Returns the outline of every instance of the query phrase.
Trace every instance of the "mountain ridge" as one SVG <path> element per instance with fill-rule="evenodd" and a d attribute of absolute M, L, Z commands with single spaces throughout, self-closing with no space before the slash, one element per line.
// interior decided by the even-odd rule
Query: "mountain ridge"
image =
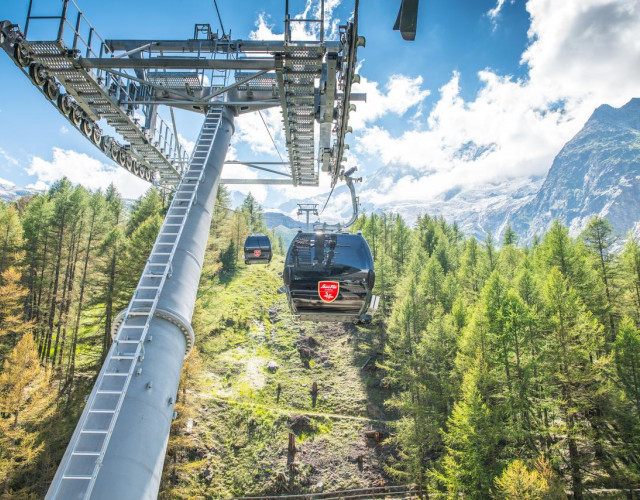
<path fill-rule="evenodd" d="M 634 98 L 618 109 L 605 104 L 596 109 L 580 131 L 566 143 L 555 158 L 539 191 L 532 199 L 506 219 L 526 243 L 535 235 L 544 233 L 556 218 L 568 226 L 572 235 L 578 234 L 595 214 L 608 219 L 616 233 L 623 234 L 636 228 L 640 219 L 640 99 Z"/>

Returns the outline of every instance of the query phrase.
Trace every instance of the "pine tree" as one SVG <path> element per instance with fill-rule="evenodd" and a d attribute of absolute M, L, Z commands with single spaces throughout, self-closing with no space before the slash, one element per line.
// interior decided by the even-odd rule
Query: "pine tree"
<path fill-rule="evenodd" d="M 379 242 L 378 238 L 379 230 L 379 216 L 373 213 L 367 218 L 365 225 L 362 229 L 363 235 L 370 247 L 374 261 L 375 262 L 378 256 L 378 248 Z"/>
<path fill-rule="evenodd" d="M 504 247 L 509 246 L 513 246 L 517 245 L 518 241 L 518 237 L 516 233 L 513 229 L 510 223 L 508 223 L 504 231 L 502 238 L 502 244 Z"/>
<path fill-rule="evenodd" d="M 623 284 L 623 289 L 626 293 L 623 298 L 624 302 L 623 305 L 628 315 L 633 316 L 637 324 L 640 324 L 640 246 L 636 238 L 630 233 L 622 253 L 621 264 L 621 280 Z"/>
<path fill-rule="evenodd" d="M 471 499 L 484 499 L 490 496 L 492 485 L 492 478 L 498 474 L 500 469 L 498 459 L 500 452 L 499 440 L 502 435 L 499 422 L 487 403 L 484 386 L 490 377 L 482 356 L 479 352 L 471 369 L 465 373 L 462 385 L 462 399 L 454 405 L 452 413 L 447 422 L 447 429 L 444 433 L 446 451 L 438 468 L 433 473 L 435 481 L 445 489 L 451 499 L 461 496 Z"/>
<path fill-rule="evenodd" d="M 393 237 L 393 248 L 392 259 L 396 267 L 396 275 L 400 275 L 409 257 L 411 249 L 411 231 L 403 219 L 400 215 L 394 216 Z"/>
<path fill-rule="evenodd" d="M 629 318 L 623 318 L 617 336 L 615 343 L 615 358 L 618 375 L 628 399 L 635 405 L 639 417 L 640 415 L 640 334 Z"/>
<path fill-rule="evenodd" d="M 600 278 L 604 286 L 607 302 L 606 306 L 608 319 L 608 340 L 613 343 L 615 336 L 615 327 L 613 307 L 614 298 L 612 289 L 614 282 L 614 268 L 612 248 L 616 241 L 611 224 L 605 219 L 599 216 L 594 216 L 589 222 L 582 235 L 585 242 L 597 262 L 596 266 L 599 271 Z"/>
<path fill-rule="evenodd" d="M 466 296 L 470 301 L 476 299 L 483 284 L 480 268 L 481 259 L 479 246 L 476 239 L 472 236 L 467 241 L 462 255 L 459 273 L 459 279 Z"/>
<path fill-rule="evenodd" d="M 162 225 L 162 217 L 157 213 L 145 218 L 132 233 L 126 242 L 123 259 L 126 264 L 126 273 L 119 279 L 123 300 L 132 295 L 143 271 L 147 260 L 155 242 L 157 236 Z"/>
<path fill-rule="evenodd" d="M 484 246 L 485 252 L 487 259 L 486 261 L 487 265 L 486 275 L 490 275 L 495 269 L 497 265 L 497 251 L 495 245 L 495 241 L 492 230 L 488 229 L 486 235 L 484 242 Z"/>
<path fill-rule="evenodd" d="M 599 371 L 603 369 L 602 362 L 596 363 L 594 361 L 602 343 L 601 333 L 602 327 L 584 307 L 575 291 L 564 277 L 559 269 L 553 268 L 549 274 L 545 287 L 545 305 L 548 321 L 549 335 L 544 354 L 547 384 L 549 384 L 550 394 L 556 404 L 555 413 L 561 424 L 556 433 L 566 448 L 574 498 L 579 499 L 583 498 L 585 469 L 589 460 L 581 444 L 588 437 L 583 433 L 587 414 L 596 407 L 596 392 L 600 389 L 594 385 L 594 380 L 603 380 Z"/>
<path fill-rule="evenodd" d="M 122 285 L 123 272 L 126 267 L 123 262 L 123 256 L 126 245 L 126 239 L 121 228 L 116 226 L 108 232 L 98 248 L 97 254 L 100 259 L 99 274 L 100 278 L 96 293 L 92 297 L 93 304 L 104 304 L 104 325 L 102 333 L 102 349 L 100 359 L 104 360 L 111 345 L 111 331 L 114 320 L 119 311 L 123 308 L 130 297 L 124 297 Z"/>
<path fill-rule="evenodd" d="M 266 227 L 262 208 L 254 197 L 249 193 L 241 205 L 240 210 L 246 217 L 246 223 L 251 229 L 251 231 L 255 233 L 260 232 L 266 232 Z"/>
<path fill-rule="evenodd" d="M 107 229 L 105 222 L 106 201 L 104 195 L 100 192 L 96 192 L 91 195 L 88 205 L 88 215 L 86 245 L 84 249 L 84 253 L 77 301 L 71 346 L 69 354 L 67 370 L 67 378 L 65 385 L 69 393 L 71 392 L 76 368 L 76 358 L 80 329 L 85 303 L 85 295 L 88 291 L 89 271 L 89 263 L 93 263 L 93 256 L 97 249 L 97 244 L 102 238 Z M 96 269 L 93 264 L 90 270 L 95 272 Z"/>
<path fill-rule="evenodd" d="M 22 220 L 24 239 L 25 261 L 29 294 L 26 308 L 27 318 L 38 322 L 41 317 L 41 300 L 45 284 L 44 275 L 47 264 L 47 251 L 50 239 L 47 225 L 42 222 L 49 219 L 52 205 L 47 196 L 35 195 L 26 207 Z"/>
<path fill-rule="evenodd" d="M 228 245 L 220 257 L 222 265 L 221 271 L 225 273 L 230 273 L 235 271 L 237 267 L 237 252 L 235 244 L 233 239 L 230 239 Z"/>
<path fill-rule="evenodd" d="M 144 196 L 140 197 L 134 204 L 130 215 L 126 223 L 125 236 L 130 237 L 147 219 L 161 214 L 163 207 L 162 199 L 158 191 L 154 188 L 149 188 Z"/>

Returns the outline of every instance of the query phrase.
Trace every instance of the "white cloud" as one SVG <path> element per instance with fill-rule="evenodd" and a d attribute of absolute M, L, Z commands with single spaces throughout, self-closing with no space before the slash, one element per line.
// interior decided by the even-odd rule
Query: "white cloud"
<path fill-rule="evenodd" d="M 640 56 L 640 45 L 637 34 L 640 30 L 640 4 L 635 0 L 582 0 L 578 2 L 566 2 L 558 0 L 529 0 L 527 7 L 531 20 L 529 37 L 532 42 L 522 56 L 522 62 L 528 65 L 531 83 L 545 94 L 559 98 L 569 98 L 591 107 L 606 103 L 616 106 L 623 104 L 638 93 L 637 81 L 640 77 L 640 66 L 636 63 Z"/>
<path fill-rule="evenodd" d="M 638 93 L 636 81 L 640 80 L 640 66 L 633 63 L 640 58 L 640 46 L 636 35 L 640 30 L 640 4 L 634 0 L 586 0 L 579 2 L 566 2 L 558 0 L 529 0 L 526 7 L 531 17 L 530 42 L 522 57 L 529 70 L 528 77 L 520 79 L 500 75 L 488 69 L 478 73 L 482 86 L 474 98 L 465 100 L 461 95 L 457 73 L 441 88 L 439 98 L 424 122 L 414 121 L 411 128 L 395 135 L 378 125 L 370 126 L 359 133 L 355 150 L 373 163 L 387 166 L 377 187 L 368 194 L 381 204 L 410 199 L 424 200 L 456 187 L 473 188 L 505 180 L 545 174 L 558 151 L 581 127 L 596 107 L 604 103 L 620 106 Z M 504 2 L 497 2 L 498 13 Z"/>
<path fill-rule="evenodd" d="M 620 106 L 638 93 L 636 82 L 640 81 L 640 43 L 636 40 L 640 27 L 640 3 L 636 0 L 583 0 L 576 2 L 561 0 L 528 0 L 526 6 L 530 17 L 529 42 L 521 59 L 527 75 L 517 78 L 488 69 L 478 72 L 481 88 L 474 97 L 464 98 L 460 88 L 460 75 L 456 72 L 441 87 L 432 108 L 423 109 L 432 89 L 426 89 L 421 76 L 393 75 L 385 82 L 374 82 L 362 76 L 362 83 L 353 87 L 353 92 L 367 92 L 367 103 L 357 102 L 357 111 L 351 114 L 349 123 L 355 130 L 355 141 L 349 137 L 352 148 L 347 154 L 349 165 L 357 164 L 364 167 L 365 179 L 375 177 L 360 190 L 363 198 L 392 207 L 401 201 L 429 199 L 454 188 L 488 190 L 493 185 L 510 179 L 517 183 L 530 176 L 544 175 L 562 146 L 578 131 L 595 108 L 604 103 Z M 278 157 L 258 113 L 238 117 L 232 153 L 245 154 L 247 147 L 257 156 L 277 161 Z M 321 174 L 319 188 L 270 187 L 258 193 L 255 186 L 248 186 L 243 192 L 251 191 L 269 206 L 277 206 L 284 199 L 311 199 L 329 191 L 329 176 Z M 283 156 L 286 152 L 279 108 L 262 112 Z M 283 35 L 261 14 L 251 35 L 253 39 L 281 39 Z M 350 205 L 347 192 L 341 192 L 332 199 L 325 215 L 337 216 L 345 213 Z M 318 34 L 300 23 L 293 23 L 293 39 L 311 39 Z M 487 16 L 495 25 L 504 9 L 513 0 L 497 0 Z M 258 176 L 255 171 L 234 168 L 234 176 Z M 384 128 L 394 116 L 402 118 L 390 129 Z M 309 15 L 312 4 L 308 0 L 303 15 Z M 332 13 L 338 2 L 333 0 L 329 6 Z M 364 74 L 367 65 L 361 63 Z"/>
<path fill-rule="evenodd" d="M 274 24 L 270 22 L 270 17 L 264 13 L 260 13 L 255 23 L 256 29 L 250 32 L 249 38 L 253 40 L 275 40 L 284 38 L 284 32 L 279 33 Z M 294 21 L 290 23 L 291 40 L 301 41 L 304 40 L 319 40 L 320 29 L 318 23 L 310 23 Z M 334 12 L 340 4 L 341 0 L 325 0 L 324 5 L 325 33 L 325 37 L 332 39 L 337 38 L 340 19 L 334 16 Z M 321 2 L 318 0 L 307 0 L 303 11 L 297 14 L 290 12 L 292 19 L 320 19 L 321 15 Z M 280 24 L 281 29 L 285 28 Z"/>
<path fill-rule="evenodd" d="M 230 184 L 225 187 L 232 191 L 237 191 L 245 195 L 251 193 L 258 202 L 262 204 L 264 203 L 267 197 L 268 193 L 266 185 L 252 184 L 242 185 L 244 184 Z M 256 171 L 244 165 L 236 164 L 224 166 L 222 178 L 225 179 L 256 179 L 259 177 Z"/>
<path fill-rule="evenodd" d="M 3 178 L 0 178 L 0 185 L 1 185 L 8 188 L 12 188 L 16 187 L 16 184 L 14 182 L 7 180 Z"/>
<path fill-rule="evenodd" d="M 361 83 L 352 86 L 352 93 L 366 93 L 367 98 L 366 102 L 356 102 L 356 112 L 350 114 L 349 123 L 355 130 L 373 122 L 388 113 L 402 116 L 411 108 L 418 106 L 416 117 L 420 115 L 423 101 L 430 95 L 430 91 L 421 88 L 423 81 L 421 76 L 413 78 L 402 75 L 391 75 L 381 91 L 377 82 L 371 81 L 361 76 Z"/>
<path fill-rule="evenodd" d="M 36 181 L 28 186 L 40 190 L 46 189 L 54 182 L 66 176 L 73 184 L 80 184 L 89 190 L 105 189 L 113 182 L 124 198 L 136 198 L 143 194 L 149 188 L 150 184 L 140 179 L 122 168 L 106 164 L 88 155 L 71 150 L 65 150 L 58 148 L 53 148 L 51 161 L 36 156 L 31 158 L 30 165 L 26 168 L 26 172 L 37 177 Z"/>
<path fill-rule="evenodd" d="M 178 140 L 180 144 L 184 149 L 187 153 L 190 156 L 192 152 L 195 147 L 195 141 L 190 141 L 185 138 L 182 134 L 178 133 Z"/>
<path fill-rule="evenodd" d="M 63 134 L 63 135 L 68 133 L 69 131 L 69 129 L 64 125 L 62 125 L 59 130 L 60 133 Z"/>
<path fill-rule="evenodd" d="M 273 155 L 275 160 L 279 160 L 278 154 L 271 139 L 271 136 L 276 143 L 279 151 L 286 162 L 286 147 L 284 143 L 284 132 L 282 122 L 282 114 L 279 108 L 271 108 L 261 112 L 262 118 L 258 112 L 246 113 L 239 116 L 235 122 L 235 132 L 233 140 L 234 144 L 239 143 L 244 143 L 250 148 L 253 153 Z"/>
<path fill-rule="evenodd" d="M 497 21 L 504 6 L 507 0 L 501 0 L 497 0 L 495 7 L 491 9 L 487 12 L 487 15 L 490 19 L 493 25 L 494 31 L 497 27 Z M 512 4 L 513 4 L 515 0 L 508 0 Z"/>
<path fill-rule="evenodd" d="M 0 158 L 7 162 L 11 165 L 16 166 L 20 165 L 19 164 L 18 160 L 10 155 L 1 147 L 0 148 Z"/>

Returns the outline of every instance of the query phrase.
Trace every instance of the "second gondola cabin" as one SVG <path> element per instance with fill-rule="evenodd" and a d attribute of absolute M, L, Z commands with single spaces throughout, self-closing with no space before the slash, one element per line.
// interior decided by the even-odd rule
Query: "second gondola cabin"
<path fill-rule="evenodd" d="M 375 278 L 372 255 L 367 242 L 361 234 L 316 232 L 312 233 L 298 232 L 288 249 L 283 276 L 285 288 L 292 313 L 301 319 L 315 321 L 340 321 L 369 322 L 378 305 L 378 297 L 372 295 Z"/>
<path fill-rule="evenodd" d="M 244 258 L 245 264 L 266 264 L 270 263 L 272 256 L 271 242 L 268 236 L 263 234 L 256 234 L 252 235 L 249 235 L 245 241 L 244 246 Z"/>

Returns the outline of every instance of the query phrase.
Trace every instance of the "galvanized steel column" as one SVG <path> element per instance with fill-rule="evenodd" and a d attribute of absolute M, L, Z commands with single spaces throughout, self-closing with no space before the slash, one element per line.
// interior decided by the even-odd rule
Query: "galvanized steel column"
<path fill-rule="evenodd" d="M 225 106 L 205 169 L 205 174 L 197 190 L 197 197 L 190 211 L 174 255 L 171 274 L 164 285 L 145 345 L 142 372 L 131 380 L 105 454 L 90 498 L 104 500 L 126 500 L 155 499 L 158 494 L 168 439 L 185 351 L 188 347 L 185 334 L 189 331 L 221 172 L 233 131 L 233 110 Z"/>

